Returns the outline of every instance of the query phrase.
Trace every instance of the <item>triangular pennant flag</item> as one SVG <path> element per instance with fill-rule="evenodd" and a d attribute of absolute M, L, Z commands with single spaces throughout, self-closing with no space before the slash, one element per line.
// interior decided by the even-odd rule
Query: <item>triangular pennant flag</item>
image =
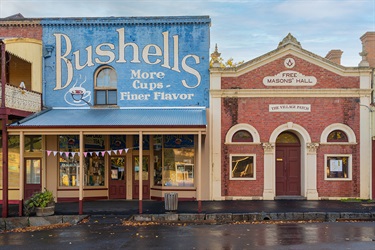
<path fill-rule="evenodd" d="M 76 154 L 76 152 L 72 152 L 72 157 L 74 158 Z"/>
<path fill-rule="evenodd" d="M 127 147 L 125 150 L 126 154 L 127 153 L 129 149 Z"/>
<path fill-rule="evenodd" d="M 119 154 L 122 154 L 123 150 L 124 149 L 120 149 L 119 152 Z"/>
<path fill-rule="evenodd" d="M 103 157 L 105 156 L 105 152 L 107 151 L 103 151 L 101 152 Z"/>
<path fill-rule="evenodd" d="M 113 150 L 113 152 L 117 155 L 118 150 Z"/>
<path fill-rule="evenodd" d="M 48 157 L 51 153 L 51 151 L 49 150 L 47 150 L 47 155 Z"/>
<path fill-rule="evenodd" d="M 57 152 L 58 151 L 53 151 L 53 155 L 56 156 Z"/>
<path fill-rule="evenodd" d="M 69 157 L 69 152 L 65 152 L 66 157 Z"/>
<path fill-rule="evenodd" d="M 84 154 L 84 157 L 87 157 L 87 152 L 82 153 Z"/>
<path fill-rule="evenodd" d="M 94 155 L 93 154 L 93 152 L 89 152 L 90 156 Z"/>
<path fill-rule="evenodd" d="M 111 155 L 111 150 L 110 150 L 106 152 L 109 153 L 107 154 Z"/>
<path fill-rule="evenodd" d="M 60 156 L 62 156 L 64 152 L 59 152 Z"/>

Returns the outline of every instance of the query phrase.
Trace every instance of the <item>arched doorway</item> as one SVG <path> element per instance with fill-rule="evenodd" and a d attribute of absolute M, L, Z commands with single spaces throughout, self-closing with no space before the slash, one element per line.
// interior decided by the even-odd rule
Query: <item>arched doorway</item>
<path fill-rule="evenodd" d="M 276 140 L 276 161 L 275 165 L 276 169 L 276 196 L 297 196 L 301 195 L 301 146 L 300 141 L 296 135 L 291 132 L 287 131 L 281 133 Z"/>

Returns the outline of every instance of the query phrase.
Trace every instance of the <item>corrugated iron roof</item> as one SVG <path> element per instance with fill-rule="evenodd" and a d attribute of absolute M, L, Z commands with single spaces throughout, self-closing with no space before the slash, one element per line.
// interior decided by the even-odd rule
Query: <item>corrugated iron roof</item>
<path fill-rule="evenodd" d="M 22 120 L 12 124 L 9 127 L 45 127 L 105 127 L 103 126 L 114 127 L 125 126 L 144 127 L 179 126 L 183 127 L 194 126 L 206 126 L 206 111 L 203 109 L 50 109 L 35 114 Z"/>

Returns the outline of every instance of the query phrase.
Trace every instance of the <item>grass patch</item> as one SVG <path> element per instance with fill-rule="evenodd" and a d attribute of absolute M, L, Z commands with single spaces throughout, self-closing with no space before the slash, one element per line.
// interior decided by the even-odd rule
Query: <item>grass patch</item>
<path fill-rule="evenodd" d="M 339 201 L 346 202 L 366 202 L 368 203 L 375 202 L 375 200 L 370 199 L 366 199 L 352 198 L 345 198 L 347 199 L 342 199 Z"/>

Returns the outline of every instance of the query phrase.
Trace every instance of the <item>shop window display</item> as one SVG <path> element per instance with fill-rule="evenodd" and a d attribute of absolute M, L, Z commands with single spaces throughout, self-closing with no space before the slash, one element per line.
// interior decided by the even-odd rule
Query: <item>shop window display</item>
<path fill-rule="evenodd" d="M 167 135 L 163 137 L 163 162 L 162 181 L 163 186 L 194 187 L 194 165 L 195 159 L 194 136 L 192 135 Z"/>
<path fill-rule="evenodd" d="M 78 154 L 79 150 L 79 136 L 59 136 L 59 143 L 60 151 L 65 153 L 60 154 L 59 161 L 59 185 L 63 187 L 70 187 L 79 186 L 79 158 Z"/>
<path fill-rule="evenodd" d="M 85 176 L 84 181 L 84 186 L 105 186 L 105 163 L 103 153 L 105 149 L 105 140 L 103 135 L 87 135 L 84 137 L 85 143 L 85 152 L 89 152 L 88 153 L 85 158 L 84 167 Z"/>
<path fill-rule="evenodd" d="M 19 152 L 20 150 L 20 143 L 19 136 L 9 135 L 11 136 L 8 136 L 8 170 L 9 181 L 8 183 L 10 188 L 18 188 L 19 186 L 19 174 L 20 160 L 19 162 L 20 156 Z M 3 176 L 2 173 L 3 166 L 2 164 L 3 160 L 1 152 L 0 155 L 0 187 L 2 187 Z M 0 135 L 0 148 L 2 151 L 2 139 Z"/>
<path fill-rule="evenodd" d="M 351 155 L 327 155 L 325 156 L 326 160 L 326 174 L 325 179 L 328 180 L 351 180 Z"/>

